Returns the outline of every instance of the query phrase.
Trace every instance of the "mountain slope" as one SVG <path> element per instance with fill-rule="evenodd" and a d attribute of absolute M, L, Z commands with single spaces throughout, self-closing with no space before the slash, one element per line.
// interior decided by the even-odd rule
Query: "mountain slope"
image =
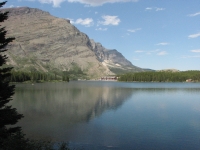
<path fill-rule="evenodd" d="M 140 68 L 135 66 L 129 61 L 120 53 L 116 50 L 115 49 L 111 50 L 107 49 L 104 47 L 99 43 L 95 43 L 95 41 L 91 39 L 90 42 L 91 40 L 92 47 L 97 56 L 99 61 L 101 62 L 106 66 L 112 71 L 115 73 L 120 74 L 118 73 L 133 72 L 139 72 L 144 71 L 144 70 Z"/>
<path fill-rule="evenodd" d="M 113 73 L 110 69 L 112 65 L 117 66 L 115 60 L 118 62 L 123 63 L 122 59 L 117 60 L 118 57 L 114 57 L 120 54 L 116 51 L 111 51 L 104 49 L 102 50 L 104 54 L 102 56 L 98 53 L 100 52 L 99 47 L 95 48 L 94 45 L 98 45 L 93 41 L 89 39 L 87 35 L 81 32 L 75 27 L 71 24 L 69 20 L 58 18 L 52 16 L 47 12 L 37 9 L 25 7 L 20 8 L 15 8 L 3 9 L 0 11 L 9 11 L 9 17 L 7 21 L 3 23 L 3 26 L 6 26 L 6 30 L 8 30 L 8 35 L 16 38 L 8 47 L 9 51 L 8 50 L 7 54 L 9 58 L 8 64 L 14 66 L 15 70 L 38 71 L 48 72 L 63 71 L 68 71 L 76 69 L 81 70 L 85 74 L 87 78 L 98 78 L 102 76 L 109 75 L 113 75 Z M 126 68 L 126 65 L 119 68 Z M 131 66 L 130 62 L 127 66 Z M 101 61 L 101 56 L 103 58 Z M 122 54 L 120 57 L 122 58 Z"/>

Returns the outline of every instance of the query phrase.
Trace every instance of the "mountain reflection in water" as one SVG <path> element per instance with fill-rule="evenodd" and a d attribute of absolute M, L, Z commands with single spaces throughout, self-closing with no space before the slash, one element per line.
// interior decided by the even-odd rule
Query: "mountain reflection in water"
<path fill-rule="evenodd" d="M 131 150 L 135 148 L 145 150 L 152 149 L 157 150 L 198 149 L 200 146 L 200 122 L 199 118 L 200 112 L 200 83 L 133 83 L 90 81 L 77 81 L 79 82 L 61 83 L 40 83 L 34 85 L 26 84 L 17 84 L 16 91 L 12 104 L 20 113 L 24 114 L 24 118 L 20 120 L 19 124 L 27 136 L 36 139 L 43 139 L 59 141 L 70 141 L 70 145 L 80 148 L 91 150 L 112 149 L 124 149 Z"/>
<path fill-rule="evenodd" d="M 79 123 L 84 122 L 88 122 L 95 117 L 99 116 L 105 111 L 111 109 L 116 109 L 121 106 L 124 101 L 134 93 L 131 89 L 120 88 L 118 87 L 96 86 L 87 86 L 87 84 L 77 84 L 77 82 L 73 82 L 69 83 L 46 83 L 30 85 L 28 84 L 18 84 L 16 89 L 16 93 L 13 98 L 15 99 L 12 103 L 13 106 L 17 108 L 17 110 L 25 116 L 19 123 L 27 135 L 37 138 L 40 137 L 54 139 L 57 133 L 63 134 L 62 130 L 69 130 Z"/>

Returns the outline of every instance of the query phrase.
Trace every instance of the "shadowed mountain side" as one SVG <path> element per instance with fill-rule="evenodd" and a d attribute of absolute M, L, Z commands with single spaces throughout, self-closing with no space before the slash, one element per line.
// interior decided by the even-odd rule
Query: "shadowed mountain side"
<path fill-rule="evenodd" d="M 108 87 L 89 86 L 88 88 L 85 88 L 85 84 L 76 86 L 76 83 L 72 83 L 69 85 L 65 83 L 44 83 L 46 84 L 25 85 L 18 85 L 16 91 L 12 105 L 16 107 L 19 112 L 24 114 L 25 118 L 18 123 L 23 127 L 24 132 L 29 136 L 37 138 L 38 136 L 44 138 L 49 138 L 53 137 L 57 138 L 57 135 L 53 135 L 56 133 L 64 134 L 62 130 L 66 132 L 71 132 L 72 127 L 80 123 L 87 122 L 96 117 L 101 115 L 105 111 L 111 109 L 116 109 L 121 106 L 124 101 L 128 99 L 133 93 L 132 89 L 117 88 L 113 87 L 112 88 Z M 48 125 L 51 124 L 51 126 Z"/>

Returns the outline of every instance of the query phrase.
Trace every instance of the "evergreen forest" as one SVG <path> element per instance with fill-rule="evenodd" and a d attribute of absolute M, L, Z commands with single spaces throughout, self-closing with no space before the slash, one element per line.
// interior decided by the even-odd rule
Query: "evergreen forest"
<path fill-rule="evenodd" d="M 167 71 L 164 71 L 160 72 L 146 72 L 128 73 L 124 74 L 119 76 L 118 81 L 134 82 L 186 82 L 186 80 L 192 82 L 199 82 L 200 80 L 200 71 L 187 71 L 175 72 Z"/>
<path fill-rule="evenodd" d="M 52 73 L 46 72 L 33 71 L 33 72 L 17 71 L 13 71 L 11 72 L 10 81 L 13 82 L 25 82 L 29 81 L 34 82 L 39 82 L 56 81 L 68 81 L 69 83 L 69 77 L 67 73 L 65 72 L 61 72 L 57 73 L 57 72 Z"/>

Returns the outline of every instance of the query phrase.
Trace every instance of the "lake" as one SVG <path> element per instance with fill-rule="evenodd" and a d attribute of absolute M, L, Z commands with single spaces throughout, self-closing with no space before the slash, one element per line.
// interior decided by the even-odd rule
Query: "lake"
<path fill-rule="evenodd" d="M 196 150 L 200 148 L 200 83 L 140 83 L 134 82 L 130 83 L 122 82 L 90 81 L 76 81 L 67 83 L 63 82 L 59 83 L 35 83 L 34 85 L 28 84 L 16 84 L 16 92 L 13 98 L 12 104 L 20 113 L 24 114 L 25 117 L 19 121 L 18 125 L 20 125 L 27 137 L 38 139 L 43 139 L 55 141 L 68 141 L 70 146 L 74 148 L 90 150 L 131 150 L 135 149 L 148 150 Z"/>

